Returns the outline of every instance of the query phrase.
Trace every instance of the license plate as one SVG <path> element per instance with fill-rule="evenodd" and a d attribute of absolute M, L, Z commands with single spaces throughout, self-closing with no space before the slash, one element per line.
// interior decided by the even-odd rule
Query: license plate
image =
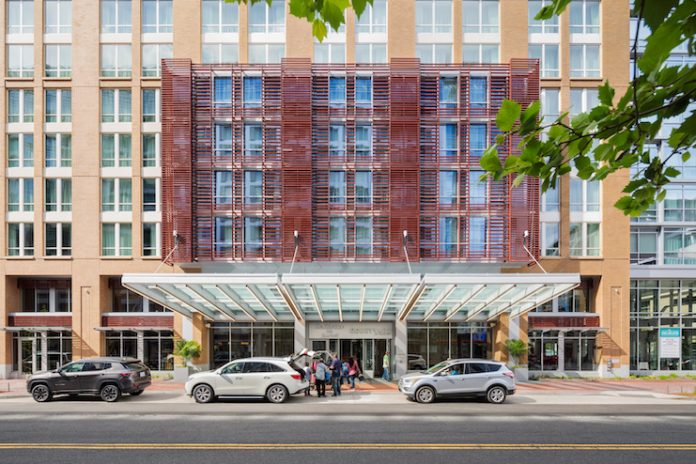
<path fill-rule="evenodd" d="M 139 373 L 140 377 L 144 377 L 146 376 L 146 372 L 144 371 L 142 371 Z"/>

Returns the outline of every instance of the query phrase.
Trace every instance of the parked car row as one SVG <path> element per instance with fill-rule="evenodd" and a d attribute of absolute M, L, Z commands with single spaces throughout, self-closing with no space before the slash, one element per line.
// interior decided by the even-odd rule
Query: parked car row
<path fill-rule="evenodd" d="M 313 352 L 303 351 L 287 358 L 258 357 L 235 360 L 213 370 L 191 374 L 185 384 L 185 393 L 199 403 L 210 403 L 221 397 L 239 397 L 264 398 L 273 403 L 281 403 L 309 387 L 309 381 L 295 361 L 304 356 L 313 356 Z M 97 395 L 106 402 L 115 402 L 124 394 L 139 396 L 151 383 L 151 374 L 149 368 L 135 358 L 91 358 L 72 362 L 53 371 L 34 374 L 27 379 L 27 390 L 37 402 L 50 401 L 54 395 L 66 394 L 73 396 L 84 394 Z M 504 402 L 507 396 L 515 393 L 515 375 L 501 362 L 472 359 L 446 360 L 424 371 L 407 374 L 398 380 L 398 389 L 407 397 L 420 403 L 431 403 L 439 398 L 458 397 L 484 397 L 490 403 L 499 404 Z"/>

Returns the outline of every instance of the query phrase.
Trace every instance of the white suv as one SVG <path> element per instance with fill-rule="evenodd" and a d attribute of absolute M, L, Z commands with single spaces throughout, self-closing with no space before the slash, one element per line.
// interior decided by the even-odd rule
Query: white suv
<path fill-rule="evenodd" d="M 185 385 L 186 394 L 193 397 L 197 403 L 209 403 L 219 397 L 252 397 L 265 398 L 274 403 L 281 403 L 287 400 L 289 396 L 308 388 L 309 384 L 303 372 L 294 362 L 294 358 L 269 358 L 256 357 L 236 360 L 215 370 L 197 373 L 191 375 Z"/>
<path fill-rule="evenodd" d="M 424 372 L 408 374 L 400 378 L 398 385 L 401 392 L 421 403 L 429 403 L 440 397 L 456 397 L 479 396 L 485 397 L 489 402 L 497 404 L 503 403 L 508 395 L 514 394 L 516 387 L 513 373 L 503 363 L 494 361 L 473 359 L 458 359 L 441 362 Z"/>

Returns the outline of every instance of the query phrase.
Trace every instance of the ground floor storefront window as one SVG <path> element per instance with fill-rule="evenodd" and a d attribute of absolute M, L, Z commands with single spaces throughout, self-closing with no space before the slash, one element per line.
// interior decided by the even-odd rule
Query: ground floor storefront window
<path fill-rule="evenodd" d="M 212 329 L 212 357 L 214 367 L 218 367 L 236 359 L 255 356 L 288 356 L 294 352 L 294 323 L 250 323 L 246 324 L 232 323 L 214 323 Z"/>
<path fill-rule="evenodd" d="M 529 370 L 536 371 L 595 371 L 597 367 L 596 332 L 569 331 L 565 332 L 553 330 L 549 331 L 529 331 L 529 347 L 528 362 Z"/>
<path fill-rule="evenodd" d="M 105 335 L 106 343 L 106 355 L 117 357 L 133 357 L 142 360 L 151 370 L 172 370 L 174 366 L 173 357 L 174 338 L 172 331 L 165 330 L 157 331 L 134 331 L 124 330 L 122 331 L 107 331 Z"/>
<path fill-rule="evenodd" d="M 487 330 L 484 324 L 430 323 L 409 323 L 407 329 L 409 370 L 419 370 L 424 365 L 426 369 L 446 359 L 469 358 L 488 358 Z"/>
<path fill-rule="evenodd" d="M 631 284 L 630 331 L 630 369 L 634 371 L 649 370 L 696 370 L 696 281 L 686 280 L 633 280 Z M 670 357 L 660 349 L 660 329 L 676 329 L 681 339 L 678 356 Z"/>
<path fill-rule="evenodd" d="M 53 370 L 71 361 L 72 357 L 72 335 L 70 331 L 55 331 L 33 332 L 24 331 L 13 334 L 13 370 L 23 373 L 31 373 L 44 370 Z"/>

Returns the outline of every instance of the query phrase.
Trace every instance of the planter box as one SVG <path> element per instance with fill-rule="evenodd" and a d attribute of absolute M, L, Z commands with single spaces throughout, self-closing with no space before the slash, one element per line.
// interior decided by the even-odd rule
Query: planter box
<path fill-rule="evenodd" d="M 194 368 L 187 366 L 185 367 L 175 366 L 174 371 L 174 382 L 186 382 L 191 374 L 194 373 Z"/>
<path fill-rule="evenodd" d="M 515 375 L 516 381 L 521 382 L 527 382 L 529 379 L 529 372 L 528 367 L 517 367 L 512 369 Z"/>

